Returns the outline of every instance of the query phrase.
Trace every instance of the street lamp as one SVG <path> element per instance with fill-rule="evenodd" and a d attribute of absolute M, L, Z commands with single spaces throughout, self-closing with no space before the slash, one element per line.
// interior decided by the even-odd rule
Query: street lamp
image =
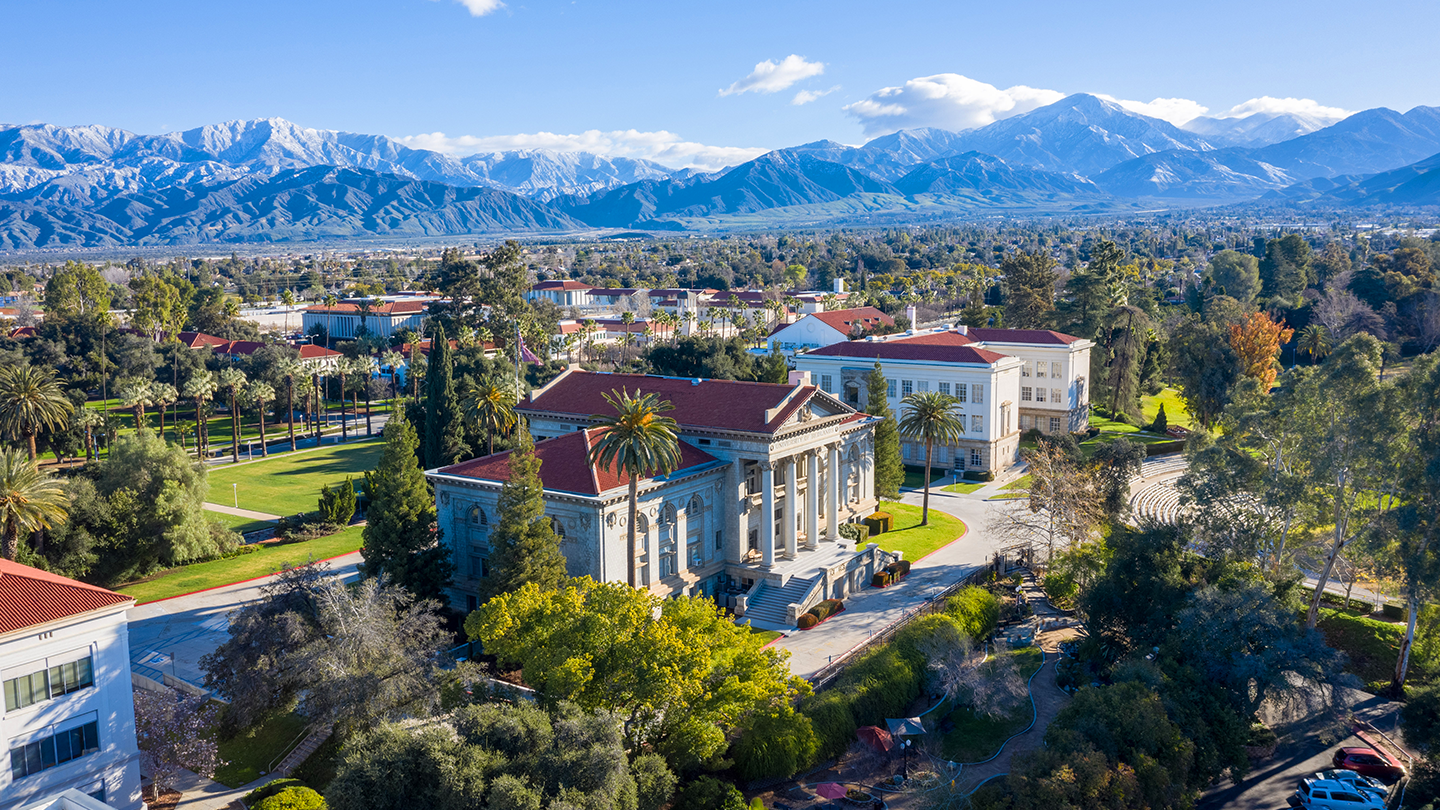
<path fill-rule="evenodd" d="M 238 482 L 232 482 L 232 491 L 234 499 L 234 505 L 238 510 Z"/>
<path fill-rule="evenodd" d="M 902 741 L 902 780 L 908 780 L 908 757 L 913 743 L 909 740 Z"/>

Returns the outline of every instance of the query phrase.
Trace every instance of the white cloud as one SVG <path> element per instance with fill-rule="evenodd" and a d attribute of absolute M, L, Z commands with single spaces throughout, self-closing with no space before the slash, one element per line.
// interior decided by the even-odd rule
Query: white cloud
<path fill-rule="evenodd" d="M 844 107 L 845 111 L 860 121 L 867 136 L 881 135 L 901 129 L 924 127 L 960 130 L 978 127 L 1052 103 L 1064 97 L 1061 92 L 1018 85 L 1005 90 L 952 72 L 909 80 L 903 86 L 883 88 L 867 98 Z"/>
<path fill-rule="evenodd" d="M 771 60 L 758 63 L 752 73 L 719 92 L 720 97 L 749 92 L 772 93 L 784 90 L 804 79 L 823 74 L 825 67 L 824 63 L 806 61 L 803 57 L 792 54 L 777 63 Z"/>
<path fill-rule="evenodd" d="M 1150 102 L 1120 99 L 1104 94 L 1095 94 L 1096 96 L 1116 103 L 1130 111 L 1166 121 L 1177 127 L 1208 112 L 1208 108 L 1192 100 L 1180 98 L 1157 98 Z"/>
<path fill-rule="evenodd" d="M 467 8 L 472 16 L 481 17 L 496 11 L 506 5 L 500 0 L 455 0 L 459 3 Z"/>
<path fill-rule="evenodd" d="M 835 92 L 840 89 L 840 85 L 836 85 L 826 90 L 820 91 L 802 90 L 796 93 L 790 104 L 794 106 L 800 106 L 814 101 L 820 98 Z"/>
<path fill-rule="evenodd" d="M 581 151 L 610 156 L 651 160 L 673 168 L 695 168 L 710 171 L 746 162 L 770 150 L 761 148 L 713 146 L 684 140 L 681 136 L 667 131 L 642 132 L 633 130 L 609 131 L 589 130 L 575 135 L 544 132 L 482 137 L 472 136 L 449 136 L 439 132 L 401 137 L 396 140 L 411 148 L 430 150 L 457 157 L 486 152 L 517 150 L 542 149 L 560 152 Z"/>
<path fill-rule="evenodd" d="M 1348 117 L 1354 113 L 1343 108 L 1324 106 L 1312 99 L 1280 98 L 1263 96 L 1246 101 L 1216 116 L 1220 118 L 1241 117 L 1256 113 L 1278 114 L 1287 113 L 1316 118 L 1334 122 Z"/>

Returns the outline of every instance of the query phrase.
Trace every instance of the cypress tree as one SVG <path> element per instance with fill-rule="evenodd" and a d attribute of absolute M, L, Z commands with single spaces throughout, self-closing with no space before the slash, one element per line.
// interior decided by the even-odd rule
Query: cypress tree
<path fill-rule="evenodd" d="M 545 590 L 555 589 L 567 578 L 566 563 L 550 520 L 546 519 L 542 482 L 539 474 L 541 463 L 534 453 L 534 446 L 527 427 L 522 424 L 516 432 L 521 442 L 509 457 L 509 479 L 503 486 L 499 500 L 497 525 L 491 532 L 490 576 L 482 582 L 482 598 L 487 598 L 517 590 L 524 584 L 533 582 Z"/>
<path fill-rule="evenodd" d="M 452 357 L 443 326 L 436 325 L 432 337 L 432 346 L 427 365 L 426 382 L 427 386 L 424 451 L 422 457 L 427 468 L 436 468 L 453 463 L 466 451 L 461 436 L 463 429 L 460 417 L 460 408 L 454 385 Z"/>
<path fill-rule="evenodd" d="M 899 488 L 904 479 L 904 468 L 900 450 L 898 424 L 888 405 L 888 383 L 882 372 L 880 364 L 876 363 L 867 378 L 867 398 L 866 413 L 883 418 L 882 422 L 875 427 L 874 480 L 875 492 L 880 499 L 899 500 Z"/>
<path fill-rule="evenodd" d="M 365 484 L 369 505 L 366 513 L 367 523 L 363 535 L 361 574 L 368 577 L 384 574 L 394 583 L 422 598 L 443 599 L 443 588 L 449 583 L 453 570 L 449 549 L 437 528 L 434 500 L 421 470 L 416 464 L 417 433 L 408 421 L 397 413 L 384 428 L 385 447 L 377 468 L 365 474 Z"/>

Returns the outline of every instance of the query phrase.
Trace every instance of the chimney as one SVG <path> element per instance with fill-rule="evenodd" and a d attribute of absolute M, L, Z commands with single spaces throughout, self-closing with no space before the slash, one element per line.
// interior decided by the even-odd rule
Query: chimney
<path fill-rule="evenodd" d="M 911 328 L 915 328 L 919 325 L 916 323 L 918 316 L 917 308 L 913 305 L 906 306 L 905 316 L 910 322 Z"/>
<path fill-rule="evenodd" d="M 793 370 L 788 373 L 788 384 L 792 386 L 807 386 L 811 384 L 809 371 L 797 371 Z"/>
<path fill-rule="evenodd" d="M 968 335 L 968 325 L 962 324 L 955 327 L 957 332 L 962 335 Z"/>
<path fill-rule="evenodd" d="M 840 277 L 834 278 L 834 292 L 836 295 L 845 293 L 845 280 Z"/>

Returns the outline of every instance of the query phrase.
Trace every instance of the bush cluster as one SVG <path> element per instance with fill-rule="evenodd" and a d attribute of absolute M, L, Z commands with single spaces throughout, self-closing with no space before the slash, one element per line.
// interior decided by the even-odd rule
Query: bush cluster
<path fill-rule="evenodd" d="M 882 570 L 877 572 L 872 576 L 871 587 L 884 587 L 890 584 L 894 578 L 887 570 Z"/>
<path fill-rule="evenodd" d="M 302 780 L 291 778 L 279 778 L 258 787 L 243 797 L 243 801 L 247 807 L 255 808 L 258 803 L 292 787 L 308 787 Z"/>
<path fill-rule="evenodd" d="M 891 563 L 885 567 L 885 571 L 891 574 L 893 580 L 897 580 L 909 574 L 911 565 L 910 561 L 902 559 Z"/>
<path fill-rule="evenodd" d="M 797 619 L 797 625 L 798 629 L 805 630 L 811 629 L 819 623 L 819 618 L 808 612 L 800 615 Z"/>
<path fill-rule="evenodd" d="M 878 511 L 863 519 L 869 530 L 871 536 L 888 532 L 893 529 L 893 517 L 889 512 Z"/>
<path fill-rule="evenodd" d="M 864 524 L 843 524 L 838 528 L 838 533 L 844 538 L 858 544 L 866 540 L 869 536 L 869 529 Z"/>
<path fill-rule="evenodd" d="M 254 810 L 325 810 L 327 805 L 323 797 L 311 788 L 302 786 L 291 786 L 261 801 L 254 806 Z"/>

